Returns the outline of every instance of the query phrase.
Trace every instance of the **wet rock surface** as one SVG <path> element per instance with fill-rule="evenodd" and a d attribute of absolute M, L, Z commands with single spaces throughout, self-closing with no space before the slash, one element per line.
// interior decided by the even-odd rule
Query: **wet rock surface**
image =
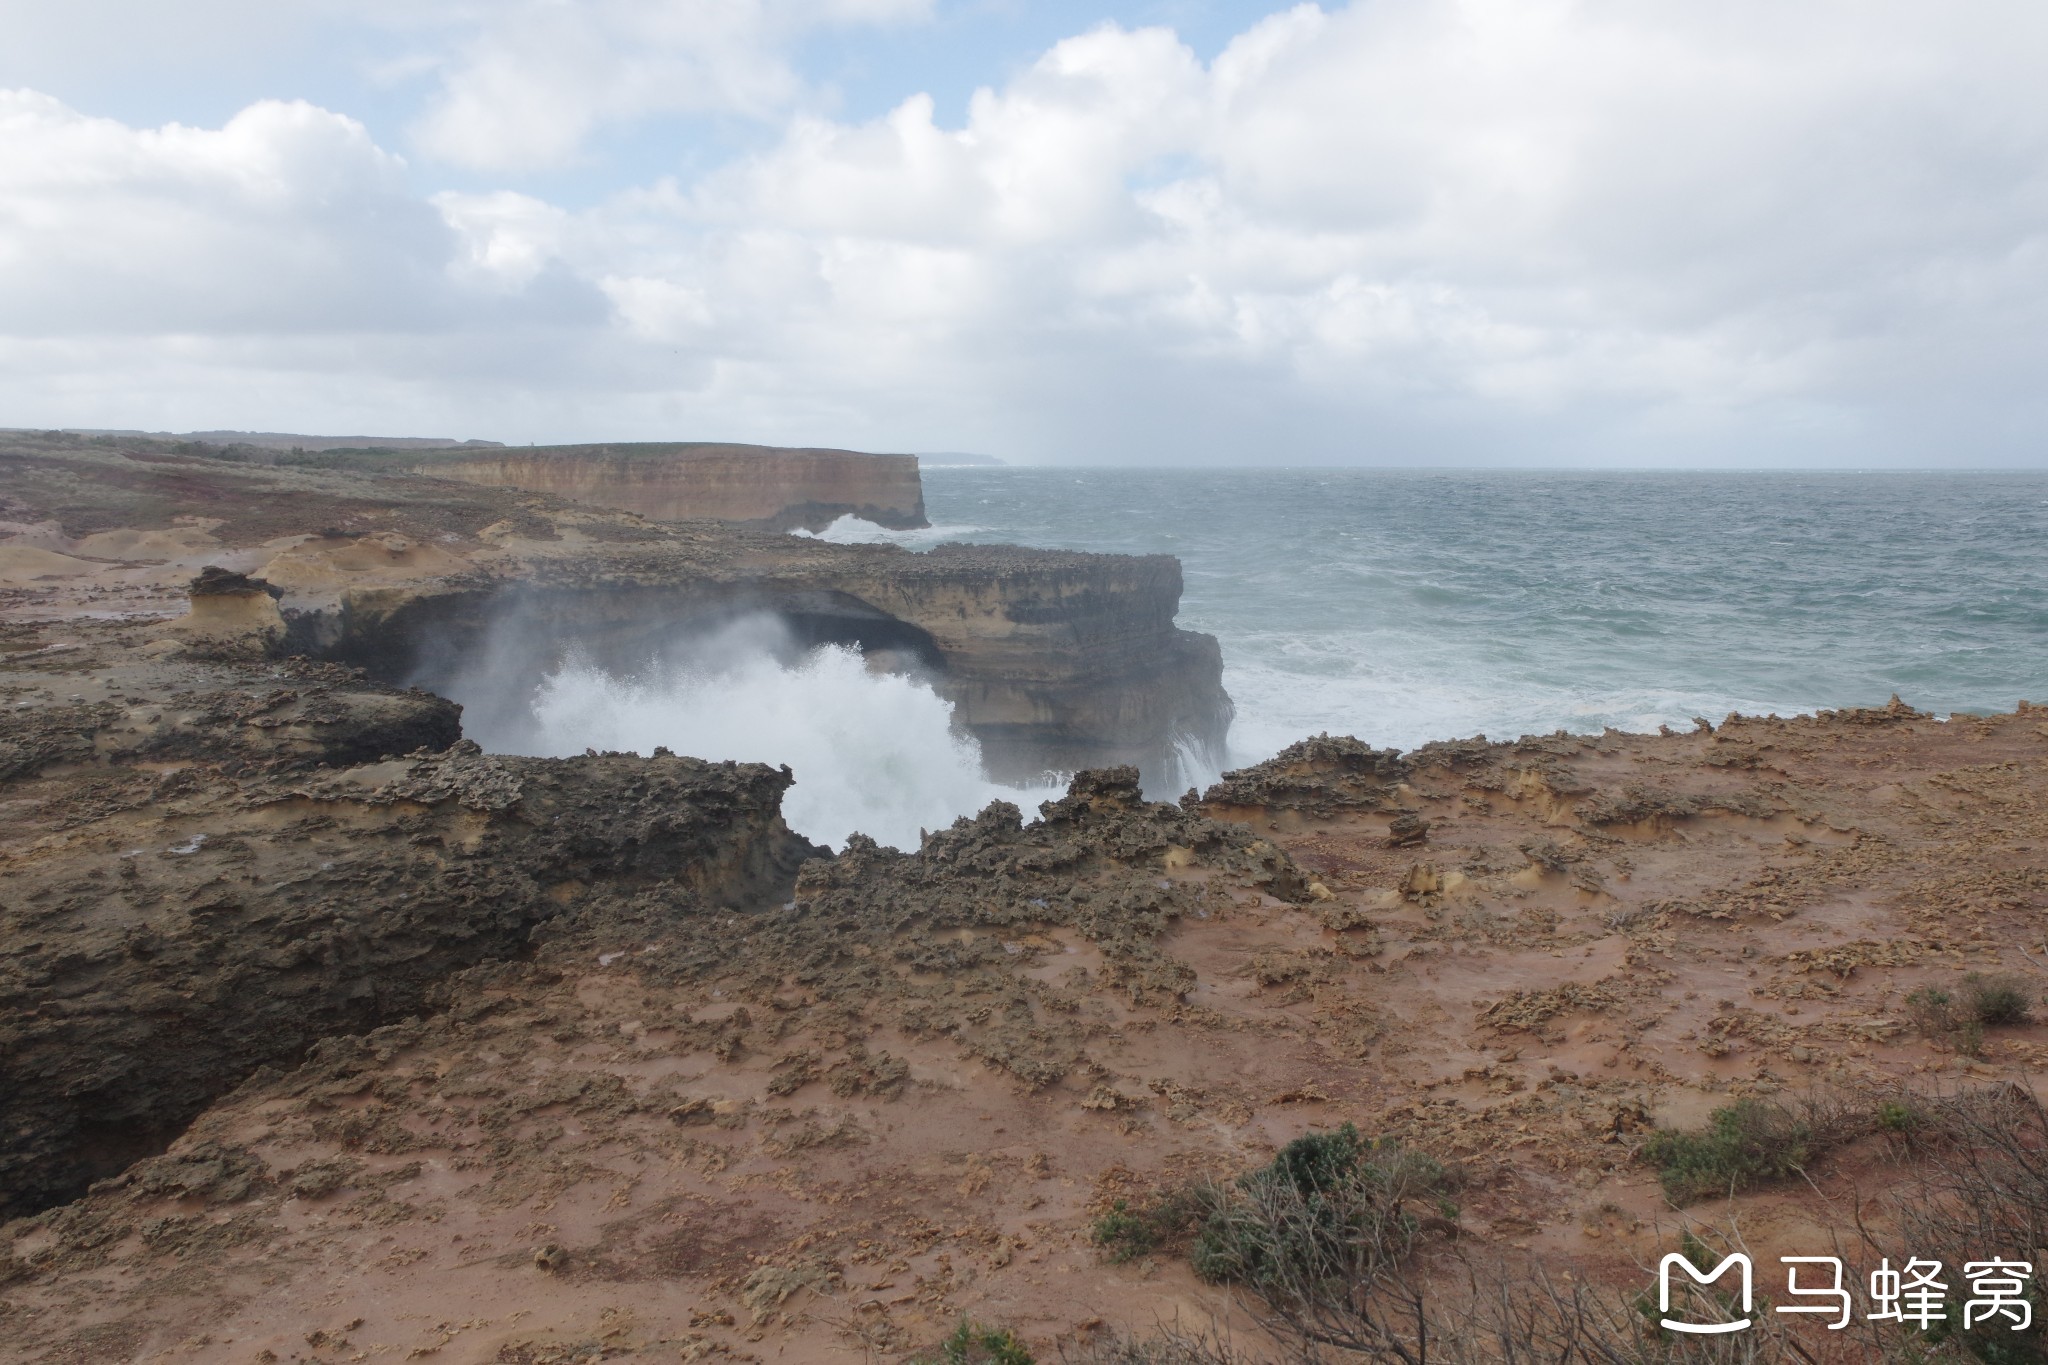
<path fill-rule="evenodd" d="M 419 749 L 443 749 L 460 738 L 460 707 L 425 692 L 377 686 L 356 670 L 298 659 L 251 667 L 190 659 L 153 669 L 127 667 L 102 671 L 58 702 L 0 705 L 0 780 L 31 779 L 51 770 L 90 764 L 136 770 L 138 765 L 206 762 L 232 775 L 366 762 Z M 33 632 L 0 627 L 0 641 L 40 638 Z M 75 684 L 53 677 L 53 687 Z"/>

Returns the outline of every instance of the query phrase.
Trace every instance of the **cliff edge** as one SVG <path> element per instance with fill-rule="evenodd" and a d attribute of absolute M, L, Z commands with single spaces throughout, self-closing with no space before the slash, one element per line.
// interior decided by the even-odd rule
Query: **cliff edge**
<path fill-rule="evenodd" d="M 575 503 L 624 511 L 657 521 L 709 519 L 747 523 L 777 530 L 822 530 L 842 515 L 852 515 L 895 530 L 927 527 L 917 456 L 904 454 L 871 454 L 844 450 L 705 443 L 637 443 L 545 447 L 438 455 L 415 463 L 416 472 L 461 482 L 544 493 Z"/>

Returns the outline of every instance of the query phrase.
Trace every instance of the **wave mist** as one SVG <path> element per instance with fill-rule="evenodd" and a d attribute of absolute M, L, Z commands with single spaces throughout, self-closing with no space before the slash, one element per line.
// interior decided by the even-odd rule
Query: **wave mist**
<path fill-rule="evenodd" d="M 906 851 L 917 848 L 921 830 L 942 828 L 998 799 L 1015 801 L 1030 813 L 1037 802 L 1061 794 L 1061 783 L 1019 788 L 995 783 L 984 774 L 978 742 L 954 727 L 951 705 L 922 676 L 881 667 L 850 646 L 799 647 L 773 616 L 756 615 L 674 641 L 661 659 L 627 675 L 608 670 L 576 651 L 567 653 L 520 697 L 506 698 L 491 669 L 471 670 L 449 687 L 456 700 L 475 705 L 472 736 L 491 750 L 552 757 L 579 754 L 587 748 L 651 753 L 658 746 L 698 758 L 788 764 L 796 778 L 783 803 L 787 823 L 806 837 L 838 847 L 855 831 Z"/>

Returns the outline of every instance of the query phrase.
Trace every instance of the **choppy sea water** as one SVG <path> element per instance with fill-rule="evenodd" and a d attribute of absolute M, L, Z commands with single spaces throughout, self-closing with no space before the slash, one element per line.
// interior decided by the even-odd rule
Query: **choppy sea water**
<path fill-rule="evenodd" d="M 1934 712 L 2009 709 L 2019 699 L 2048 700 L 2048 474 L 1694 474 L 936 468 L 924 473 L 931 530 L 896 533 L 844 518 L 827 539 L 890 541 L 916 550 L 953 540 L 1178 555 L 1186 571 L 1180 623 L 1218 636 L 1236 709 L 1228 762 L 1255 763 L 1304 735 L 1330 731 L 1407 749 L 1436 738 L 1687 725 L 1691 718 L 1881 704 L 1893 693 Z M 592 745 L 790 764 L 797 780 L 784 805 L 793 828 L 835 846 L 857 830 L 900 848 L 999 797 L 1029 810 L 1057 788 L 1010 789 L 986 781 L 972 740 L 951 732 L 947 705 L 919 681 L 870 673 L 856 655 L 827 651 L 795 663 L 737 638 L 696 640 L 673 663 L 643 677 L 612 677 L 572 658 L 516 706 L 475 705 L 480 742 L 507 752 L 575 754 Z M 497 684 L 486 670 L 452 690 L 458 701 L 486 703 Z"/>
<path fill-rule="evenodd" d="M 932 531 L 886 537 L 917 548 L 951 539 L 1179 556 L 1186 576 L 1180 623 L 1218 636 L 1237 713 L 1232 762 L 1258 761 L 1304 735 L 1328 730 L 1406 749 L 1435 738 L 1686 725 L 1692 717 L 1881 704 L 1893 693 L 1934 712 L 2010 709 L 2018 698 L 2048 698 L 2048 473 L 1650 473 L 1330 470 L 936 469 L 924 474 Z"/>

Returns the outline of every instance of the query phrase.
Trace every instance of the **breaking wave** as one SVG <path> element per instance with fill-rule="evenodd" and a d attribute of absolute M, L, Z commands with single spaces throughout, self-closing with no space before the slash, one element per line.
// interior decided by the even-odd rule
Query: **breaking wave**
<path fill-rule="evenodd" d="M 1030 815 L 1038 802 L 1061 794 L 1058 787 L 1022 788 L 999 785 L 985 777 L 977 741 L 952 729 L 952 707 L 927 684 L 912 677 L 872 670 L 857 649 L 825 645 L 788 660 L 765 652 L 661 665 L 633 678 L 616 676 L 573 656 L 547 675 L 531 699 L 531 725 L 520 751 L 562 757 L 593 748 L 650 753 L 659 745 L 690 756 L 789 765 L 796 777 L 782 804 L 788 825 L 807 837 L 839 848 L 854 831 L 901 849 L 915 850 L 923 829 L 938 829 L 999 799 L 1015 801 Z"/>
<path fill-rule="evenodd" d="M 967 523 L 937 525 L 905 530 L 889 529 L 849 514 L 840 516 L 820 533 L 798 528 L 790 534 L 840 544 L 891 544 L 915 551 L 928 550 L 939 544 L 973 538 L 987 528 Z"/>

